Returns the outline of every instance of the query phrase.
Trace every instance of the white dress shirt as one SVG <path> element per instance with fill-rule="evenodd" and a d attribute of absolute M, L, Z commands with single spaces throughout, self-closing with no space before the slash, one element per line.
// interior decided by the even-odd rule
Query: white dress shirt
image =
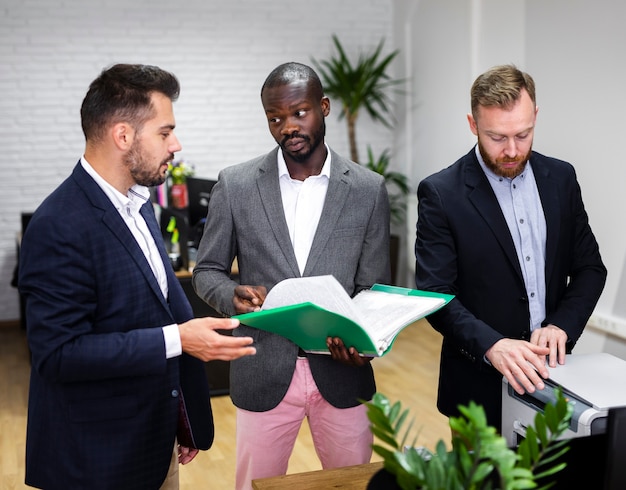
<path fill-rule="evenodd" d="M 330 176 L 331 156 L 327 146 L 327 156 L 321 171 L 319 175 L 311 176 L 303 181 L 292 179 L 287 168 L 282 151 L 278 150 L 278 162 L 279 180 L 284 212 L 292 243 L 301 275 L 303 274 L 322 211 L 324 204 Z"/>
<path fill-rule="evenodd" d="M 146 186 L 134 185 L 129 191 L 128 196 L 124 195 L 103 179 L 87 161 L 83 155 L 81 159 L 81 165 L 108 197 L 117 210 L 140 247 L 156 278 L 164 298 L 168 298 L 168 287 L 166 271 L 158 249 L 153 237 L 140 211 L 141 207 L 149 200 L 149 190 Z M 177 357 L 183 353 L 177 324 L 173 324 L 162 327 L 166 349 L 166 358 Z"/>

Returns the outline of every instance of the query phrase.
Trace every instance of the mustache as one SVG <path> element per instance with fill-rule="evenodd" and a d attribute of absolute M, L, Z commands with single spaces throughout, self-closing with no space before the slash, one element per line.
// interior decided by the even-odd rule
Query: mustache
<path fill-rule="evenodd" d="M 296 138 L 302 139 L 308 142 L 310 142 L 310 138 L 306 135 L 301 134 L 297 132 L 295 132 L 285 136 L 281 141 L 281 146 L 284 146 L 288 140 Z"/>
<path fill-rule="evenodd" d="M 495 163 L 513 163 L 518 162 L 524 159 L 524 155 L 517 155 L 513 157 L 506 157 L 498 158 Z"/>

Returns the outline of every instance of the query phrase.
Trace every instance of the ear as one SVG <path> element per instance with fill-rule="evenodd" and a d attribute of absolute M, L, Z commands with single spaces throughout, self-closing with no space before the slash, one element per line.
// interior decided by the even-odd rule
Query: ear
<path fill-rule="evenodd" d="M 113 142 L 117 148 L 121 151 L 125 152 L 129 150 L 132 145 L 134 138 L 136 134 L 135 130 L 128 124 L 124 122 L 119 122 L 121 123 L 114 124 L 110 132 Z"/>
<path fill-rule="evenodd" d="M 475 135 L 478 136 L 478 132 L 476 122 L 472 114 L 468 112 L 467 117 L 471 132 Z"/>
<path fill-rule="evenodd" d="M 320 103 L 324 117 L 328 116 L 330 112 L 330 99 L 325 96 L 321 99 Z"/>

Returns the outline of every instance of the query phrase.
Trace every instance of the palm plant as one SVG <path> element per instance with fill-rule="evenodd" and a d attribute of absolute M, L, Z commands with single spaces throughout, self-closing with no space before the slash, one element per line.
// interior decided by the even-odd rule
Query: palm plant
<path fill-rule="evenodd" d="M 380 42 L 376 49 L 370 54 L 360 54 L 356 63 L 353 65 L 336 35 L 332 35 L 332 39 L 338 54 L 327 60 L 312 60 L 322 80 L 326 95 L 341 102 L 342 108 L 339 118 L 346 118 L 347 125 L 351 159 L 359 164 L 358 149 L 356 139 L 356 122 L 361 110 L 365 110 L 373 120 L 378 121 L 390 128 L 394 125 L 390 107 L 391 101 L 387 93 L 388 89 L 403 81 L 391 79 L 387 72 L 388 67 L 399 51 L 395 50 L 386 56 L 382 56 L 384 41 Z"/>
<path fill-rule="evenodd" d="M 386 149 L 376 158 L 369 144 L 367 148 L 368 158 L 365 166 L 384 177 L 389 192 L 390 214 L 392 222 L 399 225 L 404 219 L 406 212 L 406 198 L 410 191 L 407 175 L 389 169 L 390 161 L 390 151 Z"/>
<path fill-rule="evenodd" d="M 566 465 L 558 459 L 569 449 L 568 439 L 558 439 L 568 428 L 573 408 L 558 388 L 555 403 L 547 403 L 543 413 L 539 412 L 535 415 L 534 425 L 527 428 L 526 437 L 515 450 L 507 447 L 506 439 L 498 434 L 495 428 L 487 425 L 484 409 L 472 402 L 467 406 L 460 406 L 461 417 L 450 417 L 450 427 L 453 433 L 452 450 L 448 451 L 444 442 L 440 439 L 433 453 L 424 448 L 415 448 L 415 439 L 409 444 L 408 437 L 413 422 L 404 431 L 403 426 L 407 420 L 408 410 L 403 410 L 400 401 L 392 404 L 384 395 L 377 393 L 370 402 L 366 402 L 372 433 L 384 444 L 375 444 L 372 449 L 383 458 L 385 471 L 395 475 L 398 486 L 404 490 L 445 490 L 512 489 L 537 488 L 537 483 L 562 470 Z"/>

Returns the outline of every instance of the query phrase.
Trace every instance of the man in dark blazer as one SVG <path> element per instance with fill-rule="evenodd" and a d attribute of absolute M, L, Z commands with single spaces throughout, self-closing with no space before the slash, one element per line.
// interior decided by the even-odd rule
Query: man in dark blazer
<path fill-rule="evenodd" d="M 176 77 L 156 67 L 141 65 L 116 65 L 104 71 L 91 84 L 80 111 L 86 142 L 85 152 L 72 173 L 36 210 L 23 237 L 20 258 L 19 289 L 26 299 L 27 335 L 32 358 L 26 449 L 26 484 L 47 489 L 152 489 L 178 487 L 178 462 L 187 463 L 202 449 L 208 449 L 213 439 L 213 423 L 203 361 L 219 358 L 228 360 L 254 353 L 250 338 L 219 335 L 215 330 L 236 328 L 237 321 L 211 318 L 196 319 L 169 262 L 146 187 L 164 182 L 168 164 L 181 147 L 175 134 L 172 104 L 180 92 Z"/>
<path fill-rule="evenodd" d="M 264 82 L 261 96 L 270 131 L 279 147 L 267 154 L 222 171 L 212 192 L 204 234 L 199 247 L 193 282 L 197 293 L 214 308 L 226 315 L 253 311 L 262 305 L 266 292 L 284 278 L 333 274 L 351 296 L 375 283 L 388 283 L 390 279 L 389 250 L 389 203 L 383 177 L 335 154 L 324 143 L 325 119 L 331 106 L 318 77 L 310 67 L 296 63 L 287 63 L 276 68 Z M 284 474 L 302 419 L 308 417 L 316 449 L 324 468 L 370 462 L 372 438 L 364 407 L 358 399 L 369 400 L 375 391 L 374 377 L 369 361 L 339 339 L 328 339 L 330 355 L 306 355 L 285 338 L 242 325 L 235 334 L 254 337 L 257 355 L 231 363 L 231 397 L 237 408 L 237 489 L 250 488 L 251 479 Z M 236 256 L 241 286 L 230 279 L 231 263 Z"/>
<path fill-rule="evenodd" d="M 484 406 L 490 424 L 501 430 L 501 402 L 502 376 L 520 394 L 544 388 L 543 380 L 548 376 L 546 365 L 562 364 L 581 334 L 604 287 L 606 273 L 595 238 L 590 228 L 574 170 L 571 164 L 531 151 L 536 119 L 535 86 L 531 77 L 510 65 L 493 68 L 477 78 L 471 90 L 472 114 L 468 115 L 470 129 L 478 138 L 477 146 L 451 166 L 423 180 L 418 187 L 419 200 L 416 245 L 416 284 L 418 288 L 453 294 L 457 297 L 444 308 L 427 318 L 433 327 L 443 335 L 437 408 L 447 416 L 458 415 L 457 405 L 473 401 Z"/>

